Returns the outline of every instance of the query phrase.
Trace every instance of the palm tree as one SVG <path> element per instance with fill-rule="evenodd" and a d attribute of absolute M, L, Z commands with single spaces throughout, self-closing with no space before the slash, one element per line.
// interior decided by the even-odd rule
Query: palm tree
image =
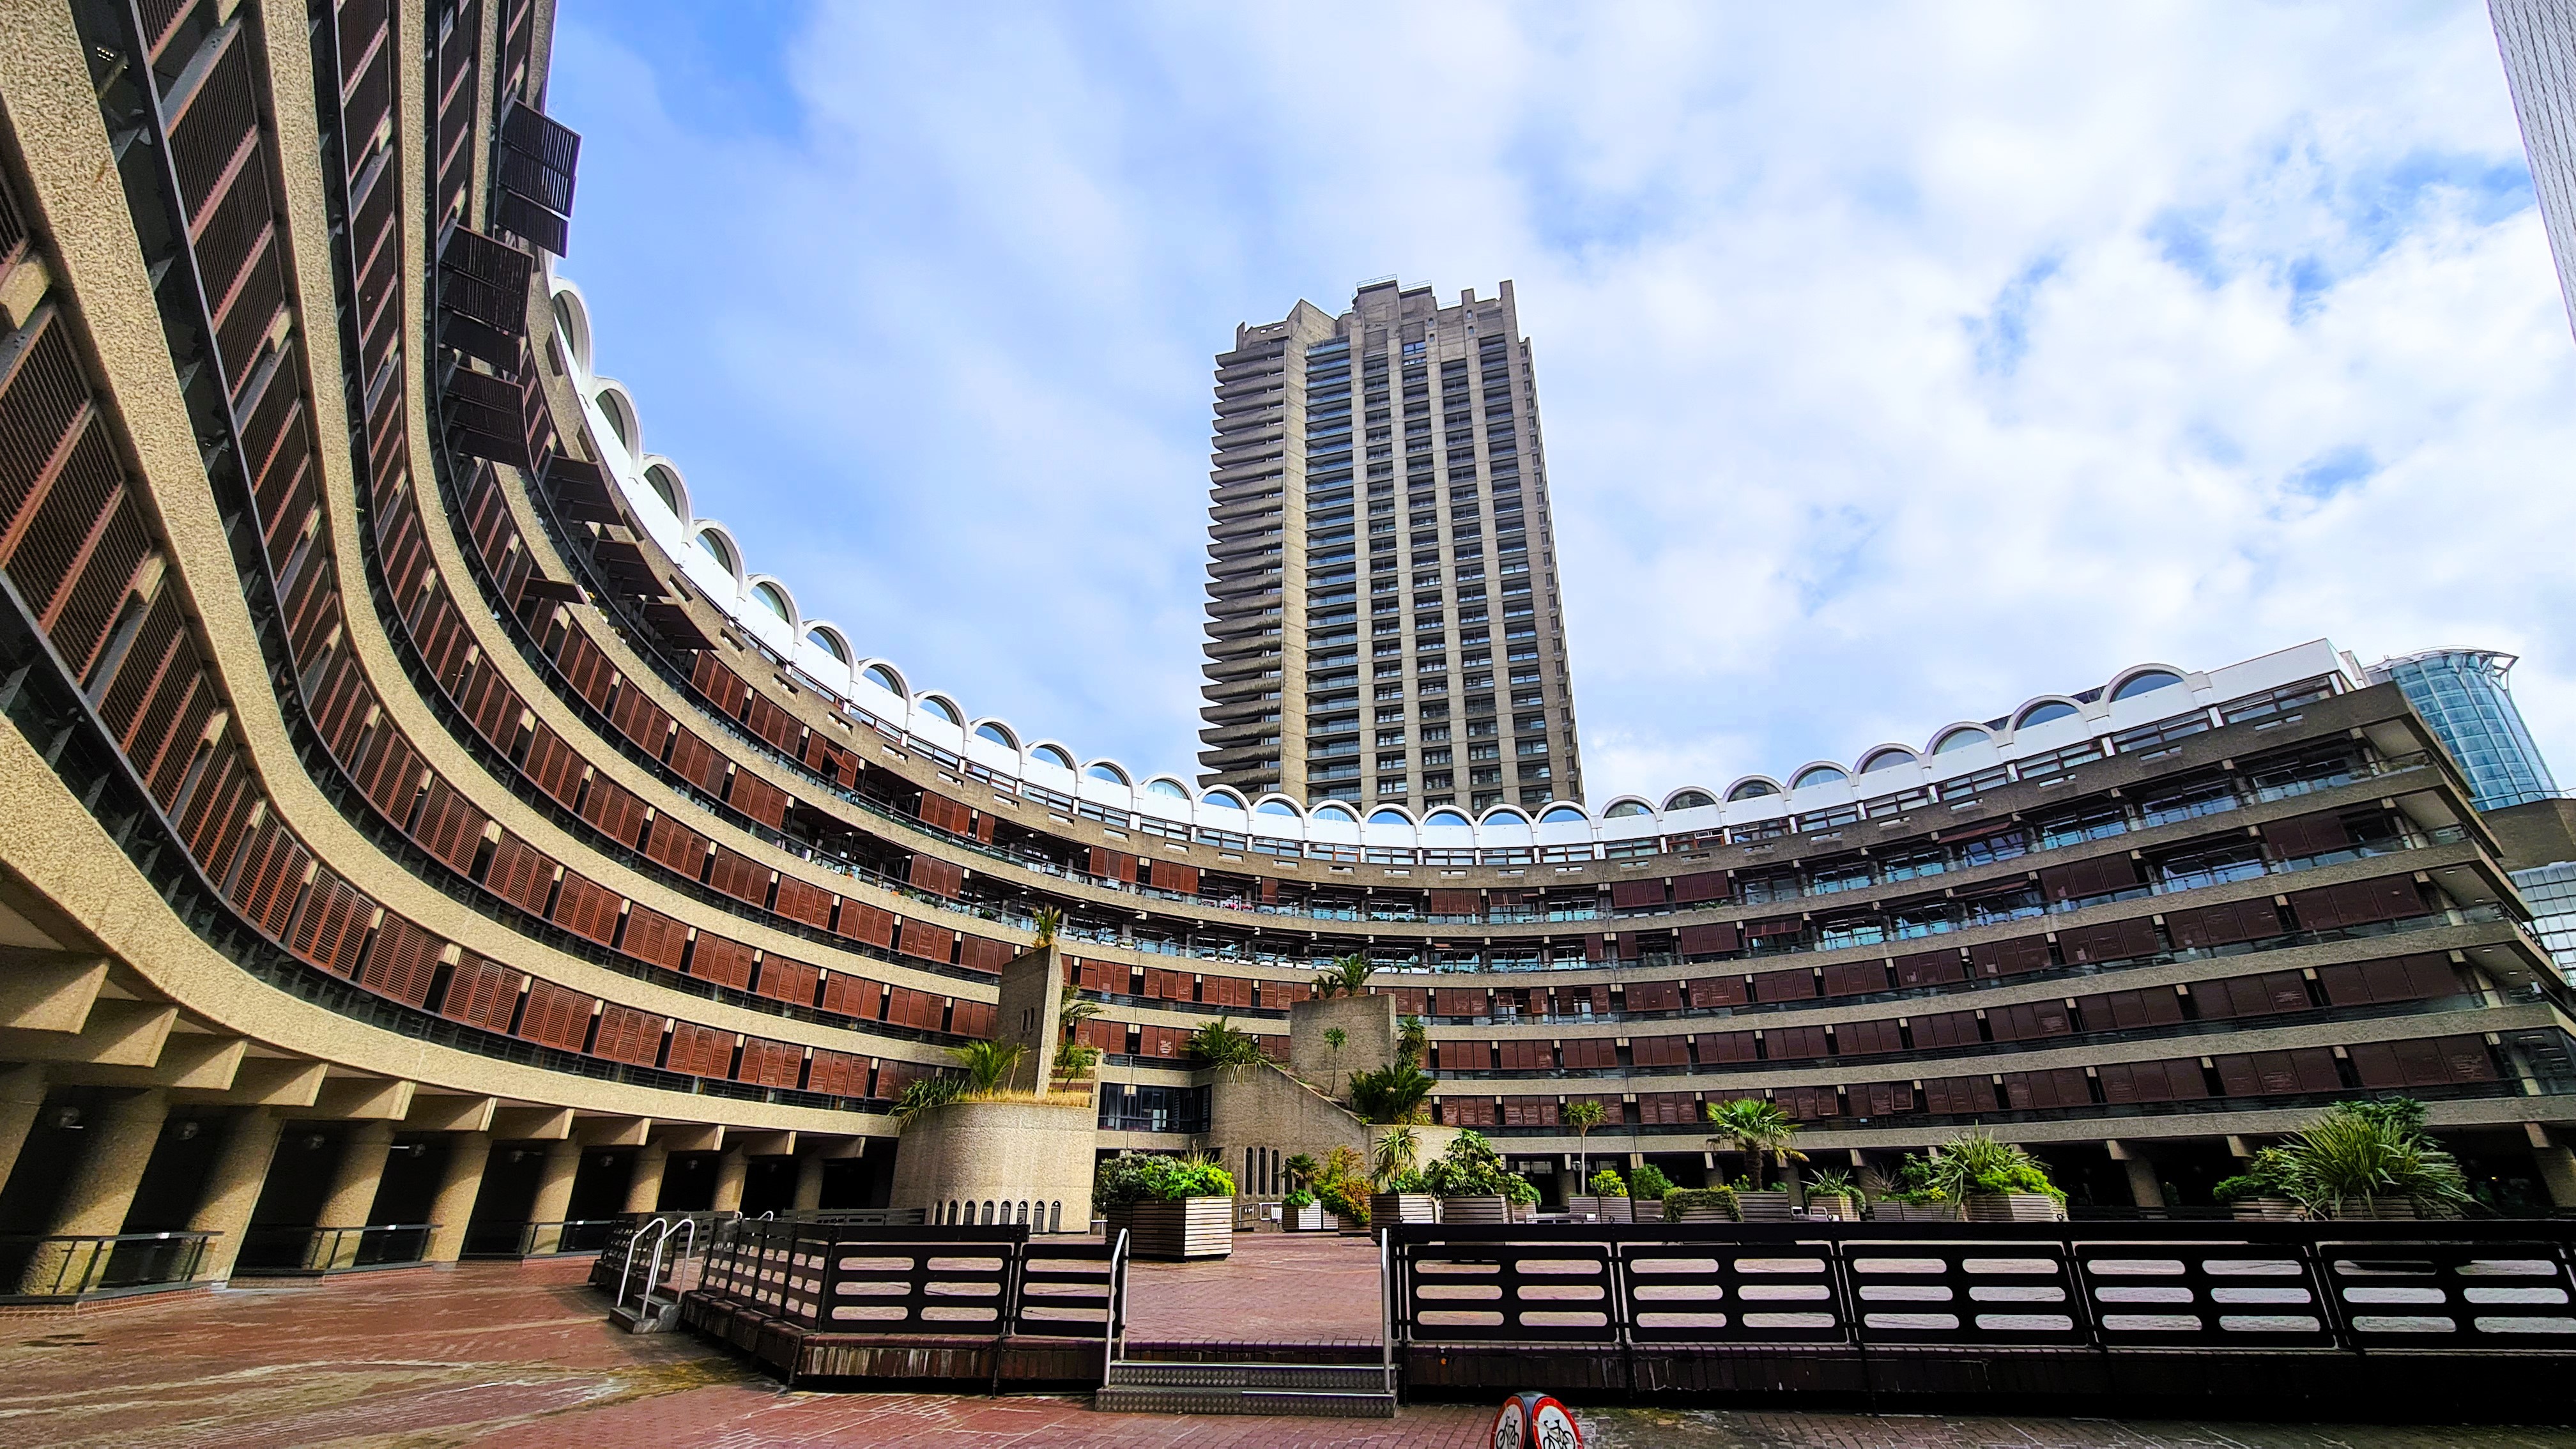
<path fill-rule="evenodd" d="M 1049 906 L 1036 909 L 1032 914 L 1035 937 L 1034 945 L 1041 949 L 1054 945 L 1064 918 L 1061 909 Z"/>
<path fill-rule="evenodd" d="M 1429 1043 L 1426 1027 L 1421 1016 L 1408 1014 L 1399 1017 L 1396 1044 L 1397 1059 L 1419 1067 L 1427 1056 Z"/>
<path fill-rule="evenodd" d="M 1011 1077 L 1023 1054 L 1023 1045 L 1015 1042 L 973 1041 L 951 1049 L 950 1054 L 966 1072 L 965 1094 L 971 1096 L 989 1096 L 1000 1090 Z"/>
<path fill-rule="evenodd" d="M 1316 978 L 1314 988 L 1319 999 L 1329 999 L 1335 996 L 1357 997 L 1365 994 L 1365 985 L 1376 969 L 1362 954 L 1355 953 L 1335 959 L 1326 971 Z"/>
<path fill-rule="evenodd" d="M 1335 1064 L 1334 1079 L 1339 1080 L 1338 1057 L 1340 1049 L 1348 1043 L 1348 1033 L 1344 1028 L 1334 1027 L 1326 1030 L 1323 1034 L 1325 1042 L 1331 1050 L 1332 1059 Z"/>
<path fill-rule="evenodd" d="M 1193 1033 L 1189 1041 L 1189 1051 L 1212 1066 L 1237 1067 L 1257 1064 L 1264 1059 L 1257 1038 L 1231 1025 L 1229 1019 L 1221 1017 L 1205 1023 Z"/>
<path fill-rule="evenodd" d="M 1397 1180 L 1417 1169 L 1419 1154 L 1419 1137 L 1411 1127 L 1399 1125 L 1381 1135 L 1375 1143 L 1373 1181 L 1381 1191 L 1395 1191 Z"/>
<path fill-rule="evenodd" d="M 1799 1127 L 1775 1103 L 1766 1099 L 1737 1099 L 1704 1104 L 1705 1116 L 1718 1130 L 1711 1143 L 1730 1143 L 1747 1157 L 1753 1190 L 1761 1191 L 1763 1158 L 1767 1154 L 1784 1169 L 1790 1160 L 1804 1161 L 1806 1156 L 1789 1145 Z"/>
<path fill-rule="evenodd" d="M 1352 1074 L 1348 1087 L 1353 1108 L 1366 1122 L 1375 1125 L 1395 1125 L 1417 1121 L 1436 1080 L 1408 1063 L 1399 1061 L 1379 1070 Z"/>
<path fill-rule="evenodd" d="M 1289 1156 L 1282 1164 L 1282 1169 L 1293 1190 L 1297 1188 L 1311 1188 L 1314 1184 L 1321 1167 L 1315 1158 L 1307 1154 L 1300 1153 Z"/>
<path fill-rule="evenodd" d="M 1588 1132 L 1604 1124 L 1607 1118 L 1606 1108 L 1598 1100 L 1584 1099 L 1567 1104 L 1561 1111 L 1561 1123 L 1577 1132 L 1579 1145 L 1577 1183 L 1581 1185 L 1588 1185 Z"/>

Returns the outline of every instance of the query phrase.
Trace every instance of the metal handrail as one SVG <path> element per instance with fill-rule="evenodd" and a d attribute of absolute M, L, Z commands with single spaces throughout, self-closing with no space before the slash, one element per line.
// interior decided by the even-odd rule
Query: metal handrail
<path fill-rule="evenodd" d="M 0 1264 L 5 1264 L 6 1281 L 0 1281 L 0 1296 L 43 1299 L 77 1297 L 105 1288 L 151 1286 L 192 1282 L 207 1244 L 220 1233 L 205 1231 L 172 1231 L 151 1233 L 94 1235 L 0 1234 Z M 166 1246 L 169 1251 L 168 1271 L 141 1270 L 129 1283 L 108 1282 L 116 1271 L 117 1249 L 132 1245 Z M 48 1246 L 59 1246 L 42 1287 L 33 1281 L 43 1269 Z M 148 1254 L 145 1261 L 158 1263 L 158 1254 Z M 24 1253 L 8 1251 L 24 1244 Z"/>
<path fill-rule="evenodd" d="M 1111 1255 L 1106 1293 L 1107 1303 L 1104 1350 L 1103 1387 L 1108 1387 L 1112 1368 L 1119 1358 L 1119 1349 L 1124 1336 L 1120 1289 L 1123 1285 L 1130 1238 L 1129 1229 L 1118 1228 Z"/>
<path fill-rule="evenodd" d="M 624 1250 L 617 1292 L 612 1301 L 612 1308 L 622 1308 L 627 1284 L 630 1280 L 636 1251 L 648 1234 L 653 1235 L 654 1249 L 648 1265 L 647 1284 L 644 1296 L 649 1297 L 651 1286 L 658 1272 L 663 1247 L 674 1226 L 669 1217 L 656 1217 L 629 1234 Z"/>

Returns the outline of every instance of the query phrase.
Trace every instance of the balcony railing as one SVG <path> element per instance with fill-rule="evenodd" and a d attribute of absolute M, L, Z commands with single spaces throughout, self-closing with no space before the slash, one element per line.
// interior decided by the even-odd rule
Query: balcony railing
<path fill-rule="evenodd" d="M 234 1268 L 234 1276 L 316 1276 L 416 1264 L 424 1261 L 437 1224 L 419 1223 L 334 1227 L 254 1227 L 244 1235 L 242 1251 Z"/>
<path fill-rule="evenodd" d="M 0 1235 L 0 1300 L 74 1300 L 175 1288 L 193 1281 L 208 1244 L 217 1235 L 203 1231 L 108 1235 Z"/>
<path fill-rule="evenodd" d="M 465 1257 L 494 1258 L 520 1258 L 574 1255 L 602 1250 L 621 1218 L 571 1220 L 478 1222 L 469 1225 L 462 1250 Z"/>

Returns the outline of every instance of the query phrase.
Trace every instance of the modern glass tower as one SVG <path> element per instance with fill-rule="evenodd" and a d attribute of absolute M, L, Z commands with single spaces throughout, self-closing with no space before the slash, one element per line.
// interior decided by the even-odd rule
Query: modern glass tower
<path fill-rule="evenodd" d="M 2487 650 L 2442 649 L 2386 660 L 2369 670 L 2374 682 L 2395 682 L 2440 738 L 2469 779 L 2476 809 L 2491 810 L 2557 795 L 2557 787 L 2509 692 L 2508 673 L 2517 656 Z"/>
<path fill-rule="evenodd" d="M 2568 0 L 2489 0 L 2490 13 L 2530 164 L 2536 194 L 2572 325 L 2576 327 L 2576 4 Z"/>
<path fill-rule="evenodd" d="M 1282 322 L 1238 328 L 1234 349 L 1216 357 L 1208 659 L 1201 784 L 1298 799 L 1469 811 L 1581 799 L 1580 765 L 1529 345 L 1518 329 L 1513 288 L 1441 308 L 1429 287 L 1404 288 L 1390 280 L 1365 284 L 1338 318 L 1301 301 Z"/>

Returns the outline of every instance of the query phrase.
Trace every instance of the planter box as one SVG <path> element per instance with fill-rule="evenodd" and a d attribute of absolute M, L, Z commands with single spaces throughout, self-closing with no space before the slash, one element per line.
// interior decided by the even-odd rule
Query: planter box
<path fill-rule="evenodd" d="M 1972 1194 L 1964 1200 L 1966 1220 L 1972 1222 L 2056 1222 L 2066 1220 L 2066 1211 L 2056 1200 L 2044 1194 L 2029 1193 Z"/>
<path fill-rule="evenodd" d="M 1375 1228 L 1397 1223 L 1434 1223 L 1439 1221 L 1439 1199 L 1429 1194 L 1411 1193 L 1378 1193 L 1369 1197 L 1370 1227 Z"/>
<path fill-rule="evenodd" d="M 1869 1207 L 1870 1220 L 1886 1222 L 1954 1222 L 1962 1219 L 1960 1205 L 1948 1203 L 1911 1204 L 1881 1199 Z"/>
<path fill-rule="evenodd" d="M 1623 1197 L 1576 1196 L 1567 1198 L 1567 1214 L 1579 1219 L 1587 1214 L 1599 1222 L 1634 1222 L 1633 1200 Z"/>
<path fill-rule="evenodd" d="M 1665 1220 L 1675 1222 L 1731 1222 L 1737 1220 L 1720 1205 L 1685 1207 L 1668 1214 Z"/>
<path fill-rule="evenodd" d="M 1631 1198 L 1631 1205 L 1633 1220 L 1640 1223 L 1649 1222 L 1660 1222 L 1664 1220 L 1664 1205 L 1661 1199 L 1639 1199 Z"/>
<path fill-rule="evenodd" d="M 1791 1194 L 1784 1190 L 1748 1191 L 1738 1190 L 1737 1197 L 1742 1220 L 1748 1222 L 1785 1222 L 1794 1220 Z"/>
<path fill-rule="evenodd" d="M 1171 1201 L 1143 1201 L 1128 1208 L 1132 1257 L 1152 1261 L 1183 1261 L 1229 1257 L 1233 1238 L 1233 1201 L 1226 1197 L 1205 1197 Z"/>
<path fill-rule="evenodd" d="M 1283 1206 L 1282 1223 L 1283 1230 L 1294 1232 L 1311 1232 L 1327 1230 L 1330 1226 L 1326 1212 L 1319 1202 L 1299 1207 Z"/>
<path fill-rule="evenodd" d="M 1505 1225 L 1510 1221 L 1508 1200 L 1499 1194 L 1467 1195 L 1439 1199 L 1439 1221 L 1445 1224 L 1480 1225 Z"/>
<path fill-rule="evenodd" d="M 1860 1216 L 1858 1199 L 1848 1195 L 1809 1195 L 1806 1201 L 1807 1216 L 1811 1220 L 1857 1221 Z"/>
<path fill-rule="evenodd" d="M 2285 1198 L 2258 1197 L 2241 1199 L 2230 1205 L 2233 1218 L 2238 1220 L 2251 1221 L 2297 1221 L 2305 1219 L 2305 1213 L 2295 1201 Z"/>
<path fill-rule="evenodd" d="M 2454 1218 L 2459 1216 L 2457 1211 L 2441 1204 L 2429 1203 L 2403 1196 L 2375 1196 L 2367 1198 L 2347 1199 L 2337 1204 L 2331 1216 L 2339 1220 L 2388 1220 L 2403 1221 Z"/>

